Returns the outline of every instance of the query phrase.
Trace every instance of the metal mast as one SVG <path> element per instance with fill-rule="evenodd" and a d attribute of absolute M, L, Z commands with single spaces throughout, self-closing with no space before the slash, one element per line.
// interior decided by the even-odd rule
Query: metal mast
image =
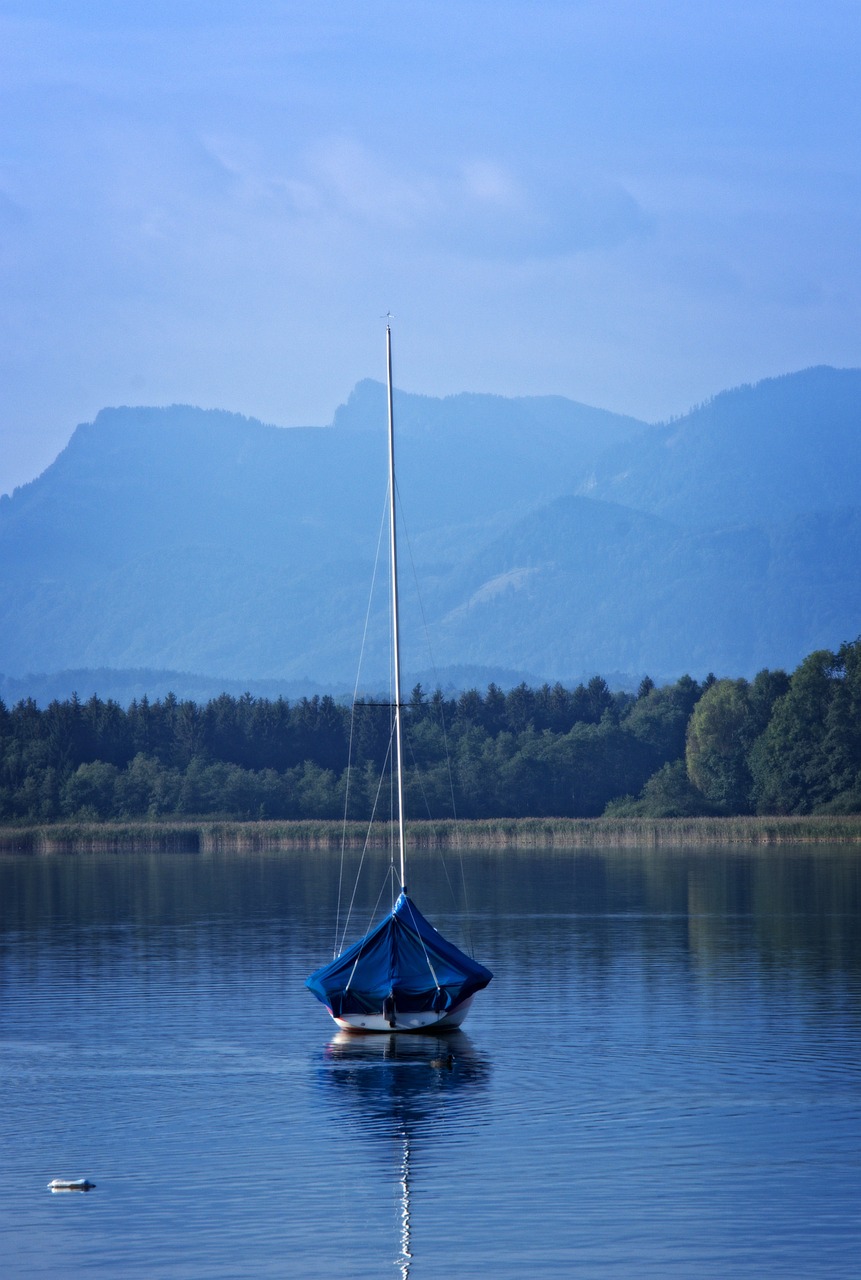
<path fill-rule="evenodd" d="M 403 756 L 401 715 L 402 707 L 400 672 L 398 581 L 397 564 L 396 505 L 394 451 L 393 396 L 392 376 L 391 326 L 387 321 L 386 334 L 388 412 L 388 446 L 389 468 L 390 522 L 392 631 L 394 662 L 395 751 L 397 780 L 398 837 L 400 854 L 400 878 L 402 891 L 406 892 L 405 865 L 405 842 L 403 784 Z"/>

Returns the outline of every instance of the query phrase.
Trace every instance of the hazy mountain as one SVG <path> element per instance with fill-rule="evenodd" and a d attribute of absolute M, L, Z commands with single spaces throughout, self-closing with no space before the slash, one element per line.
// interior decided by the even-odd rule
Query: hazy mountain
<path fill-rule="evenodd" d="M 104 699 L 112 699 L 124 706 L 145 696 L 151 701 L 172 694 L 178 698 L 204 702 L 226 693 L 236 697 L 249 693 L 254 697 L 273 699 L 282 697 L 291 701 L 327 694 L 345 702 L 352 698 L 356 682 L 296 680 L 235 680 L 185 672 L 144 668 L 84 668 L 16 677 L 0 676 L 0 698 L 8 707 L 25 698 L 32 698 L 42 707 L 54 700 L 68 700 L 74 695 L 84 702 L 95 694 Z M 410 691 L 417 682 L 429 691 L 439 684 L 450 695 L 472 688 L 485 689 L 492 681 L 506 691 L 522 683 L 535 684 L 537 679 L 533 672 L 472 665 L 412 671 L 405 669 L 405 686 Z M 358 692 L 372 697 L 386 694 L 387 684 L 366 683 Z M 630 683 L 610 672 L 614 688 L 629 687 Z"/>
<path fill-rule="evenodd" d="M 282 568 L 299 562 L 308 567 L 373 547 L 386 489 L 385 389 L 380 383 L 361 382 L 329 428 L 276 428 L 236 414 L 187 407 L 107 409 L 75 431 L 67 447 L 39 478 L 0 500 L 0 531 L 5 559 L 26 572 L 47 562 L 91 567 L 125 563 L 134 555 L 184 545 L 241 549 Z M 410 528 L 420 534 L 452 524 L 476 526 L 571 489 L 603 449 L 643 429 L 643 423 L 553 397 L 511 400 L 493 396 L 463 395 L 440 400 L 397 393 L 398 485 L 407 502 Z"/>
<path fill-rule="evenodd" d="M 184 672 L 150 669 L 87 668 L 19 677 L 0 676 L 0 698 L 9 706 L 24 698 L 32 698 L 42 707 L 54 700 L 66 700 L 75 695 L 84 702 L 95 694 L 104 699 L 112 699 L 124 706 L 145 696 L 151 701 L 173 694 L 178 698 L 204 702 L 225 693 L 238 697 L 250 692 L 254 697 L 295 699 L 317 695 L 348 696 L 353 690 L 347 686 L 317 685 L 310 682 L 227 680 Z"/>
<path fill-rule="evenodd" d="M 861 371 L 815 369 L 723 394 L 674 423 L 652 427 L 555 397 L 519 399 L 466 395 L 441 399 L 397 394 L 398 487 L 406 517 L 403 547 L 405 666 L 429 679 L 428 638 L 436 668 L 567 680 L 594 672 L 752 674 L 763 665 L 793 665 L 814 647 L 834 647 L 861 632 L 861 519 L 856 492 L 861 460 Z M 45 474 L 0 502 L 0 671 L 17 681 L 29 672 L 116 668 L 193 673 L 231 686 L 273 681 L 291 688 L 353 687 L 385 497 L 385 392 L 379 383 L 362 382 L 328 427 L 280 429 L 231 414 L 187 408 L 106 410 L 78 431 Z M 381 681 L 389 663 L 385 624 L 375 615 L 366 638 L 367 683 Z M 421 582 L 421 607 L 410 584 Z"/>
<path fill-rule="evenodd" d="M 477 534 L 507 525 L 515 514 L 573 489 L 606 449 L 640 434 L 645 423 L 553 396 L 513 398 L 465 393 L 441 398 L 396 393 L 398 485 L 408 530 L 422 551 L 451 553 L 459 559 Z M 385 385 L 367 379 L 357 385 L 346 404 L 335 411 L 334 430 L 374 434 L 384 448 L 380 430 L 387 417 Z M 382 471 L 374 473 L 377 490 Z"/>
<path fill-rule="evenodd" d="M 465 648 L 480 663 L 492 652 L 498 661 L 510 664 L 527 651 L 533 668 L 546 674 L 613 670 L 668 676 L 684 672 L 752 675 L 764 665 L 794 667 L 805 653 L 855 638 L 861 630 L 861 509 L 799 515 L 776 525 L 705 530 L 686 527 L 617 505 L 569 496 L 527 516 L 439 584 L 433 611 L 439 619 L 436 646 L 445 655 Z"/>
<path fill-rule="evenodd" d="M 385 391 L 378 383 L 361 383 L 329 428 L 278 429 L 233 414 L 189 408 L 105 410 L 76 431 L 67 447 L 41 477 L 0 502 L 0 588 L 5 599 L 0 641 L 0 669 L 11 675 L 76 668 L 164 668 L 244 679 L 350 680 L 353 676 L 386 490 Z M 570 488 L 603 448 L 643 428 L 643 424 L 556 398 L 507 400 L 490 396 L 456 396 L 444 401 L 398 394 L 399 485 L 416 556 L 433 557 L 433 573 L 446 572 L 459 556 L 476 551 L 513 517 Z M 372 633 L 370 661 L 385 672 L 387 642 L 379 631 Z M 414 669 L 427 668 L 427 654 Z"/>
<path fill-rule="evenodd" d="M 673 422 L 652 427 L 605 453 L 579 492 L 691 524 L 701 525 L 772 522 L 803 513 L 858 505 L 861 474 L 861 370 L 819 367 L 725 392 Z"/>

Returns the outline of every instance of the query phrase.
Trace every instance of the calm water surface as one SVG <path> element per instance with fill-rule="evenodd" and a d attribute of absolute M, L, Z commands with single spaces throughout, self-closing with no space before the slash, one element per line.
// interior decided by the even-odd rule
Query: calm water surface
<path fill-rule="evenodd" d="M 856 1277 L 861 1250 L 861 852 L 833 847 L 751 853 L 470 853 L 465 864 L 471 916 L 456 912 L 435 855 L 413 860 L 410 889 L 422 911 L 496 972 L 461 1032 L 442 1038 L 337 1038 L 325 1012 L 302 987 L 304 976 L 332 955 L 337 855 L 7 857 L 0 859 L 0 1269 L 8 1276 L 297 1277 L 581 1276 L 586 1277 Z M 51 1195 L 44 1188 L 54 1176 L 87 1176 L 98 1185 L 90 1194 Z M 355 935 L 372 907 L 363 902 Z"/>

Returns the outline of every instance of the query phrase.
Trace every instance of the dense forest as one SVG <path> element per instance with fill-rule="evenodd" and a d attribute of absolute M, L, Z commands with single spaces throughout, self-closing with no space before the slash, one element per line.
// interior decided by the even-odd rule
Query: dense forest
<path fill-rule="evenodd" d="M 635 694 L 612 692 L 600 676 L 577 688 L 520 686 L 506 693 L 494 685 L 453 698 L 415 688 L 406 709 L 406 793 L 409 814 L 417 818 L 586 817 L 604 814 L 654 817 L 723 814 L 853 813 L 861 811 L 861 638 L 838 649 L 813 652 L 793 673 L 763 670 L 752 680 L 684 677 L 660 688 L 646 677 Z M 371 699 L 344 706 L 327 696 L 293 701 L 223 695 L 202 705 L 170 696 L 151 702 L 142 697 L 126 709 L 111 700 L 73 698 L 41 708 L 31 699 L 0 709 L 0 819 L 25 820 L 209 816 L 232 818 L 389 818 L 389 792 L 380 783 L 391 745 L 391 708 Z"/>

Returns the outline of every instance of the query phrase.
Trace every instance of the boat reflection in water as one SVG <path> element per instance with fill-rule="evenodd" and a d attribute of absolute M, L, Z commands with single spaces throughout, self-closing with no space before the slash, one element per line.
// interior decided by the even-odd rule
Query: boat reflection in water
<path fill-rule="evenodd" d="M 443 1035 L 426 1034 L 406 1037 L 397 1034 L 361 1036 L 341 1031 L 326 1045 L 322 1081 L 336 1102 L 339 1117 L 343 1117 L 345 1105 L 353 1110 L 359 1122 L 357 1131 L 387 1153 L 396 1148 L 400 1209 L 400 1253 L 395 1262 L 403 1280 L 408 1280 L 412 1261 L 411 1189 L 416 1158 L 432 1141 L 473 1127 L 482 1120 L 491 1070 L 487 1057 L 478 1053 L 469 1037 L 460 1030 Z"/>

